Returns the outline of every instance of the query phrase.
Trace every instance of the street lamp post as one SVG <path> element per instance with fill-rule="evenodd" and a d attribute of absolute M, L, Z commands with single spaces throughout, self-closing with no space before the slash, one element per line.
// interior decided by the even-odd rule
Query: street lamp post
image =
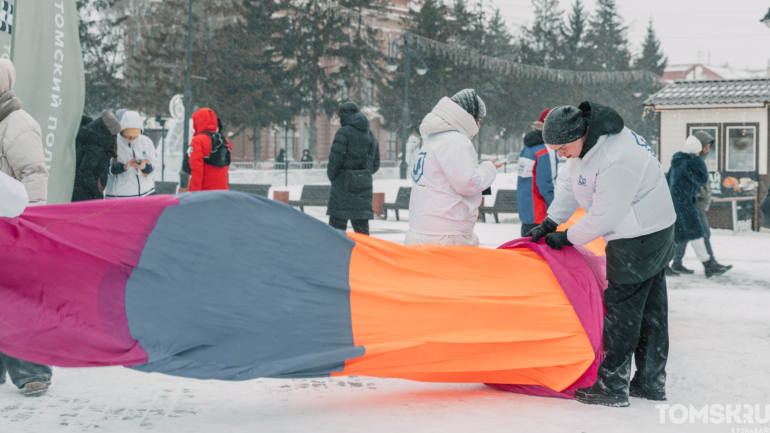
<path fill-rule="evenodd" d="M 189 164 L 188 148 L 189 144 L 189 123 L 191 115 L 191 89 L 190 85 L 191 73 L 192 32 L 193 0 L 189 0 L 188 21 L 188 34 L 186 60 L 185 85 L 184 96 L 184 107 L 185 111 L 184 116 L 183 147 L 183 163 L 179 174 L 180 178 L 180 188 L 187 188 L 189 184 L 189 179 L 191 171 Z"/>
<path fill-rule="evenodd" d="M 161 173 L 161 182 L 164 182 L 165 166 L 165 130 L 164 128 L 166 120 L 161 117 L 161 115 L 156 115 L 156 121 L 161 127 L 162 152 L 161 159 L 162 170 Z"/>
<path fill-rule="evenodd" d="M 401 161 L 399 165 L 401 179 L 406 179 L 406 174 L 408 168 L 405 160 L 406 154 L 406 144 L 408 140 L 408 125 L 409 117 L 408 94 L 408 89 L 410 73 L 410 59 L 415 48 L 410 49 L 414 44 L 412 33 L 408 31 L 404 38 L 404 44 L 403 52 L 405 64 L 404 80 L 404 102 L 403 107 L 402 144 Z M 392 73 L 397 70 L 398 64 L 395 59 L 395 48 L 401 38 L 400 36 L 388 44 L 389 52 L 389 60 L 385 68 Z M 424 75 L 429 71 L 420 54 L 420 62 L 415 70 L 420 76 Z"/>

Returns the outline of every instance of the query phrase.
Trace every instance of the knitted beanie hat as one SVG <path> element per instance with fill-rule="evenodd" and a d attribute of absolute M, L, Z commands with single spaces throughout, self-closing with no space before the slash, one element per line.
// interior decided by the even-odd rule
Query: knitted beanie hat
<path fill-rule="evenodd" d="M 582 116 L 583 112 L 578 108 L 571 106 L 561 106 L 553 109 L 548 113 L 545 119 L 543 129 L 543 138 L 546 144 L 559 145 L 570 143 L 575 141 L 582 137 L 586 134 L 588 125 L 586 121 Z"/>
<path fill-rule="evenodd" d="M 451 100 L 459 105 L 475 119 L 485 118 L 486 114 L 486 107 L 483 101 L 476 93 L 474 89 L 466 89 L 459 92 L 449 99 Z"/>
<path fill-rule="evenodd" d="M 690 135 L 686 140 L 684 146 L 684 152 L 694 154 L 698 154 L 702 151 L 704 146 L 701 141 L 694 135 Z"/>
<path fill-rule="evenodd" d="M 543 131 L 544 120 L 551 110 L 552 109 L 546 109 L 541 112 L 541 113 L 537 121 L 533 122 L 531 126 L 533 130 L 539 131 Z"/>

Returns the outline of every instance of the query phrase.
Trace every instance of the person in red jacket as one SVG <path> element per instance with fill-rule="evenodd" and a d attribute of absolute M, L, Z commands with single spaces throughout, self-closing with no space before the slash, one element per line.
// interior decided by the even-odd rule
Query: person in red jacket
<path fill-rule="evenodd" d="M 192 117 L 195 135 L 188 149 L 191 172 L 188 191 L 219 190 L 228 190 L 228 175 L 230 156 L 232 149 L 231 143 L 219 131 L 216 114 L 211 109 L 203 108 L 194 113 Z M 212 142 L 216 143 L 220 140 L 226 141 L 229 152 L 226 156 L 226 167 L 223 162 L 211 161 Z"/>

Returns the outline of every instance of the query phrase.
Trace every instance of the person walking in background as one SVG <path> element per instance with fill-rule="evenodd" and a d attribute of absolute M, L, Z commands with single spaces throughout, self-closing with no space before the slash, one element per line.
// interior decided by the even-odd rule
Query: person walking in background
<path fill-rule="evenodd" d="M 676 215 L 663 170 L 656 156 L 645 140 L 625 126 L 623 118 L 612 108 L 591 102 L 582 102 L 579 107 L 565 106 L 554 108 L 545 118 L 543 136 L 546 144 L 569 160 L 557 180 L 554 200 L 543 223 L 529 233 L 532 243 L 544 237 L 546 242 L 554 250 L 573 245 L 584 245 L 600 237 L 606 240 L 606 263 L 608 286 L 604 293 L 606 313 L 603 332 L 605 357 L 598 369 L 597 379 L 594 386 L 575 390 L 575 400 L 582 403 L 618 407 L 629 406 L 628 395 L 654 400 L 665 400 L 666 367 L 669 345 L 667 295 L 665 269 L 674 254 L 674 226 Z M 588 213 L 565 232 L 555 232 L 558 225 L 565 222 L 581 207 Z M 637 371 L 630 384 L 632 356 L 636 361 Z"/>
<path fill-rule="evenodd" d="M 370 130 L 369 121 L 360 111 L 358 105 L 352 101 L 339 105 L 338 111 L 341 127 L 335 134 L 327 167 L 327 175 L 332 185 L 327 211 L 330 226 L 345 231 L 350 220 L 355 233 L 369 234 L 369 220 L 374 218 L 372 205 L 373 197 L 373 174 L 377 172 L 380 166 L 380 154 L 378 141 Z"/>
<path fill-rule="evenodd" d="M 281 163 L 286 162 L 286 158 L 284 149 L 280 149 L 280 150 L 277 156 L 275 157 L 275 161 L 279 163 Z"/>
<path fill-rule="evenodd" d="M 497 169 L 503 165 L 488 161 L 478 164 L 478 157 L 471 140 L 479 131 L 481 121 L 486 115 L 486 105 L 473 89 L 465 89 L 450 98 L 444 97 L 424 119 L 420 127 L 420 133 L 427 137 L 411 170 L 412 188 L 409 209 L 409 229 L 406 234 L 405 245 L 427 244 L 457 246 L 479 246 L 479 240 L 474 230 L 483 191 L 490 187 L 496 178 Z"/>
<path fill-rule="evenodd" d="M 220 130 L 221 126 L 213 110 L 206 108 L 202 108 L 194 113 L 192 117 L 195 134 L 188 150 L 191 172 L 188 191 L 229 190 L 229 168 L 231 161 L 232 145 Z"/>
<path fill-rule="evenodd" d="M 301 163 L 302 169 L 312 169 L 313 167 L 313 159 L 308 149 L 304 149 L 303 152 L 301 159 Z"/>
<path fill-rule="evenodd" d="M 121 130 L 114 147 L 105 194 L 107 198 L 143 197 L 154 193 L 154 172 L 157 166 L 157 161 L 154 145 L 150 138 L 142 134 L 143 123 L 138 112 L 134 111 L 126 111 L 122 116 L 120 122 Z"/>
<path fill-rule="evenodd" d="M 99 118 L 82 127 L 79 131 L 76 140 L 76 172 L 72 200 L 73 202 L 105 198 L 103 193 L 109 177 L 110 159 L 121 127 L 118 119 L 107 110 L 104 110 Z"/>
<path fill-rule="evenodd" d="M 544 144 L 542 133 L 544 120 L 551 109 L 544 109 L 540 115 L 537 121 L 532 124 L 533 131 L 528 132 L 524 138 L 524 147 L 520 154 L 518 163 L 517 198 L 519 217 L 522 224 L 521 231 L 522 238 L 545 219 L 547 210 L 554 198 L 554 182 L 557 176 L 558 162 L 557 155 Z"/>
<path fill-rule="evenodd" d="M 725 273 L 732 268 L 720 265 L 713 259 L 713 254 L 706 245 L 706 232 L 710 232 L 703 205 L 699 203 L 699 196 L 704 185 L 708 188 L 708 170 L 703 158 L 708 153 L 713 137 L 704 137 L 705 145 L 698 137 L 691 135 L 686 139 L 683 152 L 677 152 L 673 157 L 667 177 L 677 216 L 675 231 L 675 238 L 677 251 L 671 268 L 674 272 L 690 274 L 694 272 L 682 266 L 682 260 L 688 241 L 692 245 L 697 257 L 703 264 L 705 273 L 707 278 Z M 711 199 L 709 192 L 707 200 L 705 207 L 707 209 Z"/>
<path fill-rule="evenodd" d="M 29 206 L 44 205 L 47 201 L 47 193 L 48 173 L 46 167 L 40 126 L 22 107 L 22 102 L 15 96 L 13 89 L 16 79 L 16 71 L 12 61 L 0 58 L 0 173 L 19 181 L 24 188 Z M 27 396 L 41 393 L 48 389 L 52 376 L 52 370 L 50 366 L 35 364 L 0 353 L 0 384 L 5 383 L 7 373 L 14 384 Z M 17 183 L 5 177 L 1 180 L 11 194 L 10 198 L 3 195 L 3 203 L 0 208 L 11 207 L 8 211 L 9 215 L 22 210 L 21 192 Z M 7 198 L 12 202 L 6 203 Z"/>

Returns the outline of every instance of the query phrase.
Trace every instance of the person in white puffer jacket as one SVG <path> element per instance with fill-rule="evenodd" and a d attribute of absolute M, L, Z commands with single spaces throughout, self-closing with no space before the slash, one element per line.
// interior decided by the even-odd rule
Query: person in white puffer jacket
<path fill-rule="evenodd" d="M 154 180 L 154 172 L 157 166 L 157 161 L 154 144 L 150 138 L 142 134 L 143 125 L 140 115 L 135 111 L 126 111 L 120 119 L 121 131 L 117 138 L 117 142 L 109 173 L 108 181 L 105 190 L 105 198 L 116 198 L 143 197 L 153 193 L 155 189 Z"/>
<path fill-rule="evenodd" d="M 478 246 L 479 240 L 473 230 L 477 219 L 483 191 L 491 186 L 501 165 L 488 160 L 480 164 L 471 139 L 478 133 L 481 119 L 486 116 L 486 108 L 483 102 L 472 89 L 465 89 L 451 98 L 444 97 L 424 119 L 419 132 L 427 137 L 410 172 L 413 184 L 409 208 L 409 230 L 406 235 L 405 245 L 425 244 L 459 246 Z"/>

